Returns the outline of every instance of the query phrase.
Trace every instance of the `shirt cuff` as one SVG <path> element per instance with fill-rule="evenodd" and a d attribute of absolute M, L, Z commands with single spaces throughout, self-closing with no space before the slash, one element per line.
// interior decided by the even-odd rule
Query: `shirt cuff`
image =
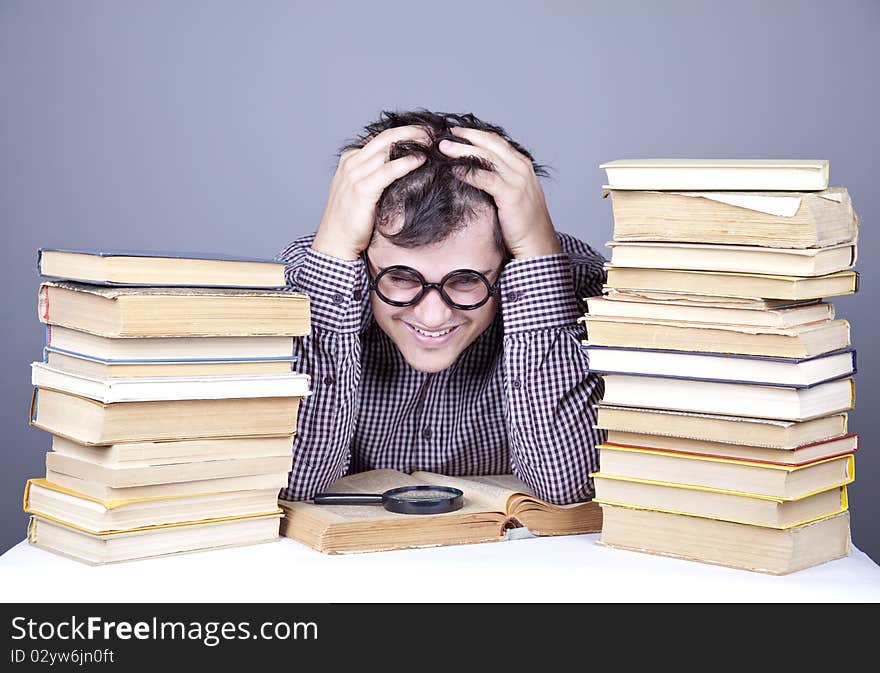
<path fill-rule="evenodd" d="M 566 252 L 537 257 L 510 261 L 505 268 L 500 281 L 502 315 L 505 334 L 541 329 L 553 329 L 574 326 L 581 313 L 574 291 L 569 257 Z"/>
<path fill-rule="evenodd" d="M 296 267 L 292 273 L 295 285 L 303 292 L 309 296 L 312 326 L 317 328 L 335 332 L 358 332 L 361 323 L 363 302 L 366 293 L 365 272 L 362 260 L 342 260 L 309 248 L 306 254 L 304 262 Z"/>

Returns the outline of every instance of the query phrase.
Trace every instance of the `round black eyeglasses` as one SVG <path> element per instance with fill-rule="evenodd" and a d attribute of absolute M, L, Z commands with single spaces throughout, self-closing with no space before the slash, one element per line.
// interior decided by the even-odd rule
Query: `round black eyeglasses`
<path fill-rule="evenodd" d="M 448 272 L 438 283 L 427 282 L 418 270 L 404 265 L 396 265 L 385 268 L 374 277 L 370 269 L 371 264 L 365 250 L 364 259 L 369 281 L 369 289 L 376 292 L 377 296 L 387 304 L 398 307 L 412 306 L 418 303 L 429 289 L 437 290 L 446 304 L 453 308 L 461 310 L 472 310 L 483 306 L 498 290 L 499 283 L 491 284 L 485 275 L 475 270 L 467 269 L 459 269 Z"/>

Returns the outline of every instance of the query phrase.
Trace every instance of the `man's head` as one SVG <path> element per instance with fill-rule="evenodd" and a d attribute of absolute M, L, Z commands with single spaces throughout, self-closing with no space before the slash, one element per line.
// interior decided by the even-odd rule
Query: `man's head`
<path fill-rule="evenodd" d="M 390 128 L 418 125 L 427 130 L 428 142 L 403 141 L 393 145 L 389 158 L 393 160 L 411 154 L 423 155 L 425 160 L 420 166 L 387 187 L 378 201 L 374 232 L 368 251 L 370 277 L 374 278 L 386 268 L 400 264 L 417 270 L 427 283 L 439 283 L 449 272 L 459 269 L 470 269 L 483 273 L 491 284 L 496 284 L 508 256 L 494 200 L 489 194 L 458 179 L 454 171 L 493 170 L 491 165 L 477 157 L 450 158 L 437 147 L 442 139 L 468 144 L 467 140 L 449 131 L 454 126 L 473 128 L 498 134 L 532 162 L 536 175 L 546 175 L 545 167 L 535 164 L 532 155 L 510 138 L 502 128 L 482 121 L 470 114 L 437 113 L 419 110 L 411 112 L 383 112 L 379 120 L 366 126 L 358 141 L 345 146 L 339 152 L 361 147 L 378 133 Z M 419 371 L 434 372 L 448 368 L 471 343 L 492 324 L 498 309 L 498 297 L 494 295 L 478 309 L 466 310 L 450 306 L 436 289 L 428 288 L 418 303 L 404 307 L 390 305 L 373 292 L 371 298 L 373 313 L 377 323 L 394 342 L 410 365 Z"/>

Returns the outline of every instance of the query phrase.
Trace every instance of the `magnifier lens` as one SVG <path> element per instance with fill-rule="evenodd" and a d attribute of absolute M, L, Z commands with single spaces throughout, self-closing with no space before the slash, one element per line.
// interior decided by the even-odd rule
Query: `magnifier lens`
<path fill-rule="evenodd" d="M 426 514 L 450 512 L 459 509 L 463 506 L 463 494 L 461 490 L 449 487 L 438 487 L 427 485 L 400 487 L 386 491 L 383 495 L 383 505 L 390 511 L 408 514 Z"/>
<path fill-rule="evenodd" d="M 335 505 L 383 505 L 386 510 L 405 514 L 431 514 L 455 511 L 463 507 L 463 491 L 452 487 L 425 485 L 418 485 L 394 488 L 380 494 L 372 493 L 341 493 L 327 492 L 316 494 L 313 499 L 314 504 Z"/>
<path fill-rule="evenodd" d="M 409 501 L 440 500 L 445 500 L 455 496 L 447 491 L 443 491 L 435 489 L 429 490 L 417 490 L 413 488 L 394 494 L 387 496 L 396 500 Z"/>

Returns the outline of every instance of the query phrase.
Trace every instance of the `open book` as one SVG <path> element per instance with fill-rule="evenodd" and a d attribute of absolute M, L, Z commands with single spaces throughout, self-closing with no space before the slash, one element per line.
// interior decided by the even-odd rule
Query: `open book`
<path fill-rule="evenodd" d="M 512 475 L 499 475 L 456 477 L 421 471 L 410 474 L 388 469 L 378 469 L 342 477 L 325 490 L 334 492 L 380 493 L 395 487 L 424 484 L 449 486 L 461 489 L 464 494 L 464 507 L 454 512 L 429 515 L 408 515 L 387 511 L 380 505 L 317 505 L 311 502 L 278 500 L 285 513 L 280 533 L 325 553 L 350 553 L 498 541 L 506 539 L 508 529 L 526 528 L 534 535 L 559 535 L 601 532 L 601 508 L 593 501 L 568 505 L 553 505 L 534 496 L 528 487 Z"/>

